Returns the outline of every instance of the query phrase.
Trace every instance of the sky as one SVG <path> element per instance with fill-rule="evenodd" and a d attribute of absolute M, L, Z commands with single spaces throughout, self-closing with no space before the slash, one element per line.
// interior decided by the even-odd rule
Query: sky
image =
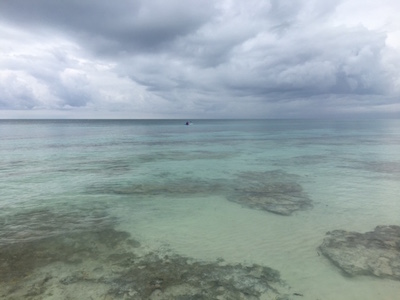
<path fill-rule="evenodd" d="M 0 0 L 0 118 L 119 118 L 123 119 L 150 118 L 185 119 L 208 118 L 390 118 L 400 117 L 400 0 L 395 0 L 171 0 L 67 0 Z"/>

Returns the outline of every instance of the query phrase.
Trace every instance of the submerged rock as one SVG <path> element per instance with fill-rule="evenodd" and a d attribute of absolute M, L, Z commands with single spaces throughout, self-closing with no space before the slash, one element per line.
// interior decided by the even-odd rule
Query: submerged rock
<path fill-rule="evenodd" d="M 141 183 L 121 184 L 117 183 L 113 184 L 105 184 L 88 188 L 88 193 L 113 194 L 132 196 L 144 196 L 148 197 L 152 196 L 179 197 L 185 197 L 189 195 L 207 195 L 211 193 L 219 193 L 223 190 L 223 186 L 219 183 L 193 179 L 183 178 L 179 180 L 154 180 L 147 182 Z"/>
<path fill-rule="evenodd" d="M 117 231 L 110 227 L 104 227 L 100 229 L 88 232 L 72 232 L 60 235 L 5 245 L 0 245 L 0 282 L 17 282 L 32 274 L 37 269 L 53 263 L 64 263 L 70 265 L 78 265 L 89 259 L 97 259 L 101 255 L 108 253 L 115 254 L 109 258 L 111 263 L 115 263 L 115 258 L 128 260 L 128 258 L 122 255 L 118 256 L 119 252 L 113 250 L 117 247 L 139 247 L 139 242 L 130 239 L 129 233 Z"/>
<path fill-rule="evenodd" d="M 120 277 L 114 280 L 115 288 L 109 292 L 114 297 L 126 293 L 127 290 L 132 289 L 135 291 L 133 299 L 230 299 L 259 299 L 262 294 L 272 295 L 278 299 L 284 299 L 284 296 L 277 291 L 285 289 L 283 283 L 280 278 L 279 272 L 270 268 L 257 265 L 247 266 L 239 265 L 223 265 L 213 262 L 203 262 L 193 261 L 185 257 L 175 255 L 166 259 L 160 258 L 157 254 L 151 253 L 141 259 L 139 263 L 130 267 L 123 272 Z"/>
<path fill-rule="evenodd" d="M 336 230 L 328 233 L 322 244 L 319 248 L 322 254 L 328 258 L 346 274 L 353 276 L 358 275 L 369 275 L 400 280 L 400 226 L 377 226 L 374 231 L 364 233 L 350 232 L 342 230 Z"/>
<path fill-rule="evenodd" d="M 0 231 L 0 246 L 15 243 L 20 243 L 32 241 L 38 239 L 42 239 L 46 237 L 59 236 L 70 232 L 85 231 L 89 228 L 98 228 L 108 227 L 114 224 L 114 220 L 107 212 L 107 206 L 92 204 L 87 207 L 67 204 L 63 205 L 59 204 L 64 208 L 58 211 L 47 208 L 41 208 L 23 211 L 13 215 L 0 217 L 1 230 Z"/>
<path fill-rule="evenodd" d="M 230 200 L 252 208 L 265 210 L 274 213 L 282 215 L 290 215 L 294 212 L 300 210 L 304 210 L 312 207 L 312 201 L 304 191 L 301 185 L 297 182 L 298 176 L 284 172 L 280 170 L 273 170 L 275 171 L 261 172 L 245 172 L 239 175 L 239 179 L 235 189 L 235 195 L 228 198 Z"/>
<path fill-rule="evenodd" d="M 220 151 L 216 152 L 210 151 L 162 151 L 154 152 L 152 151 L 151 153 L 138 155 L 138 158 L 141 163 L 145 163 L 159 161 L 182 161 L 205 160 L 215 160 L 226 159 L 235 155 L 235 153 L 231 152 L 224 152 Z"/>
<path fill-rule="evenodd" d="M 87 188 L 87 193 L 92 194 L 115 194 L 123 196 L 145 197 L 160 196 L 171 198 L 199 196 L 220 195 L 227 198 L 229 200 L 251 208 L 264 210 L 281 215 L 290 215 L 294 212 L 300 210 L 304 210 L 312 207 L 312 201 L 299 183 L 301 177 L 296 175 L 290 174 L 280 170 L 263 172 L 241 172 L 233 182 L 222 179 L 205 180 L 205 179 L 194 178 L 168 179 L 161 176 L 155 180 L 151 180 L 144 182 L 96 184 Z M 167 173 L 165 177 L 170 176 Z"/>
<path fill-rule="evenodd" d="M 90 231 L 71 232 L 43 238 L 0 245 L 0 299 L 12 300 L 17 299 L 122 299 L 126 300 L 159 299 L 167 300 L 212 299 L 230 300 L 255 299 L 289 299 L 290 289 L 281 279 L 278 271 L 265 266 L 255 265 L 247 266 L 239 264 L 230 265 L 220 260 L 215 262 L 202 262 L 171 253 L 151 252 L 137 241 L 133 240 L 128 233 L 104 226 Z"/>

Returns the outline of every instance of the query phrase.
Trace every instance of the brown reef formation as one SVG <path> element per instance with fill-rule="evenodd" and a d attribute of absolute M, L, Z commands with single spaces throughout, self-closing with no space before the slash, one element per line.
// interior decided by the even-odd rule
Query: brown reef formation
<path fill-rule="evenodd" d="M 152 300 L 227 299 L 234 300 L 267 298 L 272 299 L 290 299 L 290 288 L 281 280 L 279 272 L 266 266 L 256 265 L 229 264 L 221 260 L 213 262 L 198 261 L 175 254 L 170 251 L 151 251 L 125 232 L 115 230 L 111 224 L 103 223 L 75 231 L 69 231 L 40 238 L 36 234 L 34 239 L 25 238 L 6 244 L 0 244 L 0 299 L 10 300 L 23 299 L 33 300 L 54 299 L 97 299 Z M 41 209 L 40 214 L 46 216 L 45 211 Z M 73 216 L 67 215 L 70 222 Z M 39 213 L 34 211 L 33 218 Z M 54 213 L 49 212 L 49 216 L 53 217 Z M 29 218 L 28 212 L 23 216 Z"/>
<path fill-rule="evenodd" d="M 327 233 L 327 235 L 319 249 L 323 255 L 330 260 L 346 274 L 351 276 L 360 275 L 370 275 L 385 278 L 400 280 L 400 226 L 377 226 L 374 231 L 364 233 L 352 232 L 341 230 L 335 230 Z"/>
<path fill-rule="evenodd" d="M 284 172 L 280 170 L 263 172 L 245 172 L 239 175 L 238 181 L 236 186 L 234 195 L 228 198 L 231 201 L 236 202 L 251 208 L 265 210 L 276 214 L 288 216 L 296 211 L 308 209 L 312 207 L 312 201 L 304 191 L 302 187 L 298 182 L 298 176 Z"/>
<path fill-rule="evenodd" d="M 210 181 L 193 178 L 188 178 L 176 180 L 167 180 L 160 178 L 148 182 L 125 184 L 122 185 L 118 183 L 110 184 L 105 184 L 88 187 L 87 192 L 91 194 L 115 194 L 123 196 L 136 197 L 142 197 L 161 196 L 172 198 L 184 197 L 196 195 L 222 195 L 230 201 L 238 203 L 249 208 L 258 209 L 281 215 L 288 216 L 297 211 L 306 210 L 312 207 L 312 201 L 300 183 L 301 176 L 288 173 L 281 170 L 273 170 L 264 172 L 248 171 L 239 173 L 236 179 L 231 182 L 220 180 L 214 180 Z"/>

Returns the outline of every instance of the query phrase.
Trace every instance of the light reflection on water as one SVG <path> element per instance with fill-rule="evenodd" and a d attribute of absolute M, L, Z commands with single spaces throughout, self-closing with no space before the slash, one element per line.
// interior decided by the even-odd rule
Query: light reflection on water
<path fill-rule="evenodd" d="M 284 280 L 307 299 L 391 299 L 400 292 L 400 285 L 397 281 L 366 277 L 348 278 L 316 251 L 327 231 L 338 229 L 362 232 L 371 231 L 376 225 L 400 225 L 398 217 L 400 186 L 400 123 L 395 121 L 356 122 L 322 121 L 210 121 L 196 120 L 192 126 L 184 126 L 183 120 L 147 121 L 1 121 L 0 170 L 0 225 L 0 245 L 17 243 L 116 226 L 141 244 L 139 256 L 151 251 L 176 254 L 204 261 L 217 261 L 222 258 L 227 264 L 250 263 L 271 267 L 279 271 Z M 293 212 L 291 216 L 284 216 L 236 201 L 239 192 L 256 201 L 264 201 L 266 197 L 275 201 L 289 197 L 310 199 L 312 205 Z"/>

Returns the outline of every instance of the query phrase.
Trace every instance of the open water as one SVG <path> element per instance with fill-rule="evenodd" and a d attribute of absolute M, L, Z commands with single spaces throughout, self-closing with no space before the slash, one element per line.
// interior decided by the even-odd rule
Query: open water
<path fill-rule="evenodd" d="M 400 299 L 400 281 L 365 276 L 348 277 L 316 250 L 328 232 L 337 229 L 361 232 L 371 231 L 378 225 L 400 225 L 400 120 L 193 120 L 193 125 L 185 126 L 185 120 L 1 120 L 0 125 L 0 246 L 60 235 L 109 222 L 119 230 L 129 232 L 147 251 L 164 251 L 203 261 L 223 260 L 228 263 L 258 264 L 278 270 L 285 282 L 306 299 Z M 313 206 L 286 216 L 250 207 L 237 202 L 237 195 L 275 177 L 281 182 L 295 182 L 311 202 Z"/>

